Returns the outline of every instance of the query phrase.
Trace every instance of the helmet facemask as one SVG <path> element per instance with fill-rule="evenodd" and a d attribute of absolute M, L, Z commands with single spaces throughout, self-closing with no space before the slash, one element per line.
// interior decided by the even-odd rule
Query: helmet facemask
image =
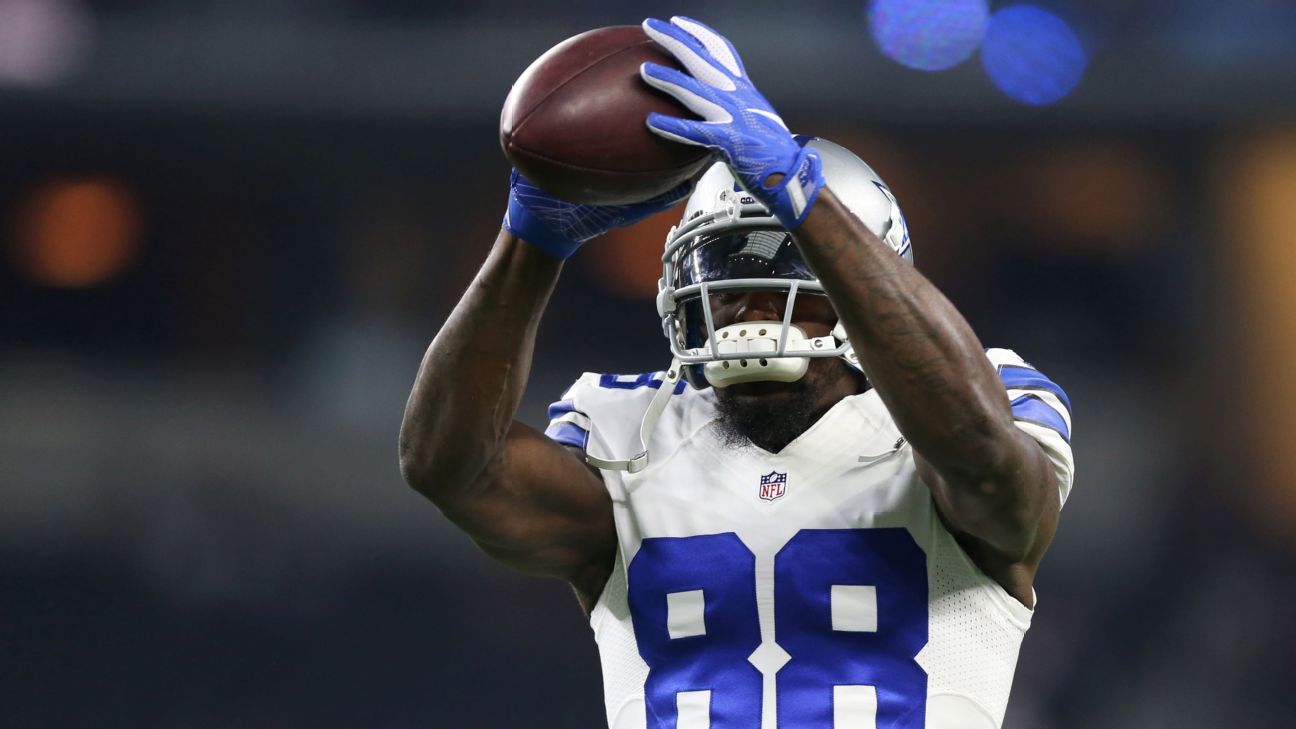
<path fill-rule="evenodd" d="M 675 307 L 673 315 L 662 320 L 674 354 L 685 366 L 685 377 L 696 387 L 723 387 L 742 382 L 765 381 L 795 382 L 806 373 L 809 357 L 844 357 L 850 345 L 832 336 L 812 338 L 792 322 L 797 297 L 825 294 L 786 229 L 767 226 L 757 227 L 714 224 L 707 226 L 707 235 L 680 235 L 681 242 L 664 262 Z M 714 315 L 716 298 L 726 292 L 768 291 L 787 296 L 781 321 L 744 321 L 717 328 Z"/>

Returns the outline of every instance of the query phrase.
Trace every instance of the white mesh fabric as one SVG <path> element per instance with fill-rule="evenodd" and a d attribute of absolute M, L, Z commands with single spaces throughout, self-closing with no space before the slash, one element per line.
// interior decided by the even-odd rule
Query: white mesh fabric
<path fill-rule="evenodd" d="M 628 610 L 626 574 L 619 549 L 613 571 L 591 616 L 591 625 L 598 645 L 603 677 L 605 704 L 609 727 L 613 729 L 632 729 L 645 726 L 646 716 L 643 710 L 643 687 L 649 670 L 639 654 Z"/>
<path fill-rule="evenodd" d="M 976 568 L 951 535 L 938 524 L 933 527 L 932 552 L 929 556 L 929 644 L 920 655 L 920 661 L 929 673 L 929 696 L 956 694 L 972 700 L 999 725 L 1003 720 L 1018 656 L 1019 647 L 1030 621 L 1031 611 L 1011 597 Z"/>
<path fill-rule="evenodd" d="M 703 84 L 727 91 L 732 91 L 737 88 L 732 78 L 703 57 L 693 48 L 681 41 L 652 27 L 646 20 L 642 28 L 652 39 L 667 49 L 694 78 Z"/>
<path fill-rule="evenodd" d="M 687 18 L 677 16 L 672 19 L 672 23 L 693 35 L 703 46 L 714 60 L 721 64 L 733 75 L 739 77 L 744 75 L 743 70 L 732 46 L 723 38 L 707 27 L 697 22 Z"/>

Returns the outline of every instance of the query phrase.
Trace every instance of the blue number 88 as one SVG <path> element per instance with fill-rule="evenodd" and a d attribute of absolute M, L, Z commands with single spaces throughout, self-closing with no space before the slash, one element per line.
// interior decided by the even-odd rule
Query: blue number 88
<path fill-rule="evenodd" d="M 926 557 L 905 528 L 801 530 L 776 554 L 774 568 L 775 640 L 791 659 L 776 673 L 778 725 L 800 729 L 837 729 L 836 721 L 861 722 L 860 710 L 870 714 L 875 726 L 887 729 L 923 729 L 928 675 L 913 659 L 928 641 Z M 735 533 L 644 540 L 628 571 L 628 594 L 639 651 L 650 669 L 644 692 L 649 729 L 680 729 L 676 702 L 681 692 L 709 692 L 709 729 L 753 729 L 761 725 L 763 676 L 748 659 L 761 643 L 756 591 L 755 556 Z M 672 624 L 671 599 L 700 596 L 699 627 L 689 630 Z M 868 707 L 848 706 L 845 697 L 867 697 Z M 840 601 L 838 620 L 834 622 L 834 600 Z M 859 614 L 847 614 L 847 601 Z"/>

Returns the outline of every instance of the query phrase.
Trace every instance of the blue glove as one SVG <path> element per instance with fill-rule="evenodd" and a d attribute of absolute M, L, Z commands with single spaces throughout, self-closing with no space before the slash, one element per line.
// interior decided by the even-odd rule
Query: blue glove
<path fill-rule="evenodd" d="M 824 183 L 819 155 L 801 146 L 769 103 L 750 82 L 733 44 L 708 27 L 692 19 L 676 16 L 668 23 L 651 17 L 642 23 L 646 33 L 680 62 L 688 74 L 658 64 L 644 63 L 639 70 L 645 82 L 675 98 L 704 120 L 700 121 L 650 113 L 646 123 L 652 132 L 676 142 L 707 147 L 718 152 L 747 191 L 766 206 L 788 230 L 794 229 L 804 220 Z M 776 183 L 768 184 L 772 175 L 783 175 Z"/>
<path fill-rule="evenodd" d="M 668 209 L 687 197 L 692 192 L 693 182 L 687 182 L 663 194 L 640 203 L 610 206 L 582 205 L 561 200 L 542 190 L 522 176 L 517 170 L 513 170 L 510 180 L 510 193 L 508 206 L 503 222 L 504 228 L 528 243 L 557 258 L 565 259 L 571 256 L 583 243 L 600 235 L 615 227 L 626 227 L 652 215 Z"/>

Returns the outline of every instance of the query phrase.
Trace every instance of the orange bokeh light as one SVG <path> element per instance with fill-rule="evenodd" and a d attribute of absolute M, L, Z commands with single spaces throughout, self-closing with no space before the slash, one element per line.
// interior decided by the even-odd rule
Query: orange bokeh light
<path fill-rule="evenodd" d="M 1050 249 L 1077 253 L 1134 251 L 1156 242 L 1172 222 L 1172 190 L 1168 173 L 1137 147 L 1125 144 L 1096 142 L 1044 150 L 1022 159 L 1020 179 L 1023 185 L 1014 207 L 1017 215 L 1032 219 L 1046 231 Z"/>
<path fill-rule="evenodd" d="M 20 271 L 37 283 L 50 286 L 72 288 L 98 285 L 120 273 L 134 261 L 140 246 L 141 214 L 134 194 L 120 182 L 105 178 L 54 181 L 35 189 L 20 205 L 15 220 L 12 251 L 15 262 Z"/>
<path fill-rule="evenodd" d="M 1240 350 L 1230 352 L 1230 366 L 1239 353 L 1245 366 L 1236 388 L 1242 392 L 1244 409 L 1233 414 L 1240 432 L 1240 445 L 1251 450 L 1244 462 L 1255 466 L 1258 479 L 1233 495 L 1244 499 L 1259 524 L 1276 536 L 1296 545 L 1296 452 L 1291 448 L 1291 434 L 1296 431 L 1296 328 L 1291 324 L 1292 293 L 1296 288 L 1296 210 L 1291 192 L 1296 189 L 1296 128 L 1248 131 L 1218 149 L 1213 192 L 1223 205 L 1218 242 L 1221 267 L 1233 276 L 1231 287 L 1239 316 L 1227 323 L 1239 336 Z"/>
<path fill-rule="evenodd" d="M 616 228 L 582 248 L 581 257 L 586 271 L 605 292 L 621 297 L 653 300 L 657 293 L 657 284 L 662 272 L 661 258 L 666 237 L 672 225 L 678 223 L 683 209 L 681 205 L 655 215 L 629 228 Z"/>

